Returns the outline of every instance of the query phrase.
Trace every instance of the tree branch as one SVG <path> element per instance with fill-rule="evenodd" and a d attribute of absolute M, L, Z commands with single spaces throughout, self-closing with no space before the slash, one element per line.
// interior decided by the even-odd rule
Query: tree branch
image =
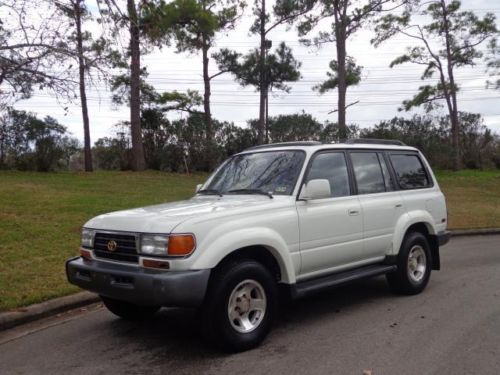
<path fill-rule="evenodd" d="M 264 34 L 266 35 L 273 29 L 279 25 L 293 19 L 305 14 L 310 11 L 310 9 L 306 9 L 299 12 L 291 14 L 285 17 L 282 17 L 266 30 Z"/>
<path fill-rule="evenodd" d="M 345 110 L 346 109 L 349 107 L 359 103 L 360 102 L 359 100 L 354 102 L 353 102 L 345 106 Z M 334 109 L 336 110 L 329 111 L 328 114 L 332 114 L 333 113 L 338 112 L 338 109 Z"/>

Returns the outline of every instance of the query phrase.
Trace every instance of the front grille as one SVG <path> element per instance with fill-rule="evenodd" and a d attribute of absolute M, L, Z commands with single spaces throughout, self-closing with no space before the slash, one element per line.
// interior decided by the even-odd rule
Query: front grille
<path fill-rule="evenodd" d="M 134 235 L 114 233 L 108 233 L 96 232 L 94 239 L 94 252 L 96 257 L 109 259 L 123 262 L 138 263 L 138 258 L 136 244 L 136 238 Z M 113 251 L 108 250 L 108 243 L 111 241 L 115 241 L 117 245 L 115 250 Z"/>

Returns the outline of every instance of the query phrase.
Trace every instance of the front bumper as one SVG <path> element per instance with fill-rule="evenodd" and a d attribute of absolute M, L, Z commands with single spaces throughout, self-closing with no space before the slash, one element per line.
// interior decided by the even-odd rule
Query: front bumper
<path fill-rule="evenodd" d="M 438 232 L 437 237 L 439 246 L 442 246 L 448 243 L 451 237 L 451 232 L 449 231 Z"/>
<path fill-rule="evenodd" d="M 69 282 L 82 288 L 107 297 L 142 305 L 180 307 L 199 307 L 204 299 L 211 270 L 181 271 L 158 271 L 137 267 L 93 260 L 83 260 L 80 256 L 66 260 L 66 273 Z"/>

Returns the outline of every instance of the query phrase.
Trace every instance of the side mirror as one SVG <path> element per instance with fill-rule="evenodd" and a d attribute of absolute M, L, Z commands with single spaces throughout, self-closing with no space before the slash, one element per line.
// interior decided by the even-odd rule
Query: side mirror
<path fill-rule="evenodd" d="M 195 193 L 196 193 L 200 190 L 203 185 L 204 184 L 197 184 L 195 189 Z"/>
<path fill-rule="evenodd" d="M 304 185 L 301 191 L 299 198 L 301 200 L 306 200 L 326 198 L 332 197 L 331 196 L 330 182 L 326 179 L 313 179 Z"/>

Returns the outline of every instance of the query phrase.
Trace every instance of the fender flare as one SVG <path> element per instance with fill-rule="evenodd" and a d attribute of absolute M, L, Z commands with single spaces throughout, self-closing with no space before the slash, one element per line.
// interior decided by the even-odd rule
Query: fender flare
<path fill-rule="evenodd" d="M 436 233 L 433 223 L 433 219 L 431 215 L 427 212 L 423 210 L 415 210 L 417 211 L 412 211 L 400 217 L 396 224 L 393 239 L 392 255 L 398 255 L 401 245 L 408 230 L 412 225 L 416 224 L 421 223 L 425 225 L 430 235 L 435 235 Z"/>
<path fill-rule="evenodd" d="M 217 237 L 215 234 L 210 236 L 203 241 L 209 245 L 205 247 L 203 253 L 196 260 L 192 267 L 194 269 L 214 268 L 227 256 L 236 251 L 242 248 L 254 246 L 261 246 L 266 248 L 276 260 L 280 268 L 282 282 L 290 284 L 296 281 L 294 266 L 290 256 L 289 247 L 283 239 L 277 232 L 265 227 L 252 227 L 229 232 Z"/>

